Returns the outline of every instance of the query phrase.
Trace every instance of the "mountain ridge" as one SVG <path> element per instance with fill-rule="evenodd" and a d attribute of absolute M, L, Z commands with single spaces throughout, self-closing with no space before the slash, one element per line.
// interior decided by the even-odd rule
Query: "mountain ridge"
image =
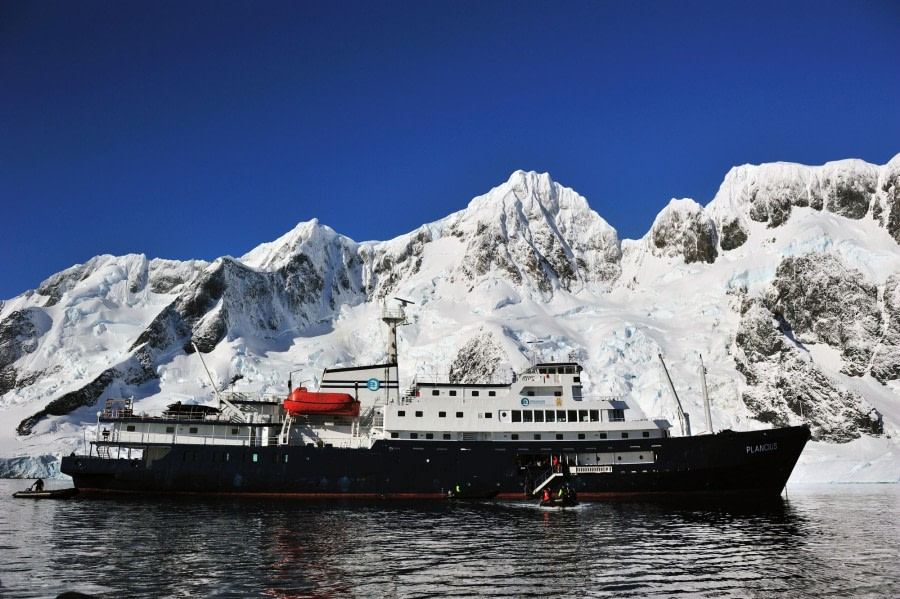
<path fill-rule="evenodd" d="M 418 305 L 403 342 L 411 363 L 400 375 L 416 375 L 430 362 L 461 380 L 475 371 L 487 376 L 520 368 L 537 340 L 545 355 L 573 354 L 595 364 L 585 372 L 595 387 L 635 394 L 643 411 L 672 416 L 651 362 L 658 349 L 675 358 L 675 379 L 695 391 L 692 373 L 699 352 L 711 358 L 710 370 L 738 379 L 726 399 L 723 381 L 712 383 L 718 425 L 738 428 L 811 421 L 819 439 L 846 444 L 865 436 L 883 439 L 897 430 L 897 382 L 900 377 L 899 290 L 890 273 L 900 271 L 898 236 L 891 223 L 900 222 L 900 154 L 883 167 L 852 160 L 811 167 L 787 164 L 734 167 L 708 206 L 674 198 L 640 240 L 623 240 L 583 197 L 544 174 L 521 171 L 455 213 L 384 242 L 355 242 L 313 219 L 237 258 L 223 257 L 212 262 L 148 260 L 145 256 L 100 256 L 49 277 L 39 288 L 0 304 L 0 408 L 18 422 L 14 437 L 0 438 L 0 453 L 23 444 L 49 445 L 63 452 L 79 442 L 75 432 L 99 402 L 114 394 L 135 394 L 156 405 L 168 394 L 209 388 L 190 363 L 194 343 L 213 358 L 217 378 L 272 389 L 284 384 L 284 367 L 304 363 L 317 367 L 380 359 L 377 305 L 398 294 Z M 817 306 L 784 272 L 797 253 L 811 257 L 804 282 L 838 287 L 853 269 L 859 299 L 838 308 Z M 881 385 L 876 405 L 855 387 L 871 379 Z M 819 364 L 803 344 L 826 347 L 835 363 Z M 847 323 L 839 334 L 830 334 L 834 323 Z M 681 322 L 695 321 L 694 333 Z"/>

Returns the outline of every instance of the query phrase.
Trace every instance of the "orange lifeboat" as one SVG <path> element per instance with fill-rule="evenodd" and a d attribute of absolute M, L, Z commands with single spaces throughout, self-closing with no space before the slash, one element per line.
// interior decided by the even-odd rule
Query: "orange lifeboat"
<path fill-rule="evenodd" d="M 317 414 L 355 417 L 359 415 L 360 403 L 350 395 L 339 393 L 326 393 L 309 391 L 304 387 L 299 387 L 291 392 L 289 398 L 284 401 L 284 407 L 286 412 L 293 416 Z"/>

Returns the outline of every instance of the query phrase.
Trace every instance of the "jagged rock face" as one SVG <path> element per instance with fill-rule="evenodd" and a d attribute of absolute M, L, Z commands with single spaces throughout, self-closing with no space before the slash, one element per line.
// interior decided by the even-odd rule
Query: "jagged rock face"
<path fill-rule="evenodd" d="M 40 336 L 49 328 L 49 322 L 44 312 L 36 308 L 31 308 L 13 312 L 0 323 L 0 395 L 17 387 L 19 375 L 13 364 L 23 356 L 36 350 L 38 346 Z"/>
<path fill-rule="evenodd" d="M 883 296 L 883 311 L 887 323 L 883 330 L 880 341 L 874 347 L 870 373 L 877 380 L 885 384 L 889 381 L 900 380 L 900 273 L 888 278 L 884 287 Z"/>
<path fill-rule="evenodd" d="M 608 290 L 621 275 L 621 246 L 615 231 L 589 207 L 582 196 L 551 181 L 547 175 L 517 171 L 508 182 L 485 195 L 474 199 L 458 221 L 446 232 L 466 242 L 466 253 L 457 270 L 458 275 L 474 285 L 488 277 L 499 277 L 517 286 L 537 290 L 545 297 L 552 295 L 554 289 L 577 290 L 586 286 Z"/>
<path fill-rule="evenodd" d="M 712 217 L 721 236 L 721 248 L 726 251 L 740 247 L 747 240 L 747 227 L 742 224 L 742 218 L 766 224 L 770 229 L 786 223 L 795 208 L 804 207 L 830 212 L 851 219 L 859 220 L 869 214 L 889 230 L 896 240 L 900 240 L 900 215 L 895 216 L 895 228 L 885 224 L 882 214 L 886 211 L 892 215 L 889 207 L 894 200 L 888 196 L 892 195 L 891 163 L 882 168 L 857 160 L 844 160 L 815 167 L 786 163 L 738 166 L 729 172 L 715 198 L 707 208 Z M 883 180 L 880 193 L 878 184 L 880 176 Z M 882 170 L 889 175 L 879 175 Z"/>
<path fill-rule="evenodd" d="M 431 230 L 426 227 L 422 227 L 414 233 L 394 241 L 382 244 L 376 248 L 369 246 L 360 248 L 359 258 L 349 263 L 347 272 L 354 273 L 364 264 L 370 264 L 369 274 L 365 282 L 366 292 L 370 297 L 382 300 L 393 295 L 401 282 L 418 273 L 421 267 L 425 248 L 434 239 Z M 344 285 L 348 289 L 352 286 L 349 276 L 345 273 Z"/>
<path fill-rule="evenodd" d="M 742 318 L 735 338 L 736 350 L 734 355 L 737 368 L 745 377 L 749 387 L 742 395 L 742 400 L 758 420 L 778 426 L 809 423 L 814 440 L 842 443 L 858 438 L 862 434 L 883 434 L 882 416 L 859 395 L 845 389 L 818 369 L 787 335 L 783 326 L 761 300 L 749 300 L 743 308 Z"/>
<path fill-rule="evenodd" d="M 877 376 L 883 382 L 894 372 L 900 369 L 900 365 L 891 363 L 897 347 L 892 336 L 883 336 L 882 306 L 878 299 L 878 288 L 867 282 L 861 272 L 847 268 L 831 253 L 815 253 L 806 255 L 784 258 L 778 267 L 770 290 L 766 296 L 766 305 L 775 315 L 780 315 L 801 342 L 826 343 L 841 350 L 845 365 L 842 372 L 852 376 L 860 376 L 870 369 L 876 349 L 881 347 Z"/>
<path fill-rule="evenodd" d="M 702 262 L 713 263 L 718 255 L 716 229 L 711 219 L 706 215 L 701 206 L 692 200 L 674 200 L 657 216 L 649 234 L 652 250 L 655 255 L 671 257 L 683 256 L 685 263 Z"/>
<path fill-rule="evenodd" d="M 876 204 L 879 208 L 879 214 L 883 211 L 887 213 L 887 221 L 881 220 L 882 224 L 886 227 L 892 238 L 900 245 L 900 153 L 886 165 L 880 187 L 883 197 L 883 209 L 880 204 Z"/>
<path fill-rule="evenodd" d="M 500 366 L 509 362 L 509 358 L 491 332 L 484 332 L 469 340 L 460 350 L 450 366 L 449 378 L 451 383 L 471 383 L 498 380 L 498 370 Z"/>

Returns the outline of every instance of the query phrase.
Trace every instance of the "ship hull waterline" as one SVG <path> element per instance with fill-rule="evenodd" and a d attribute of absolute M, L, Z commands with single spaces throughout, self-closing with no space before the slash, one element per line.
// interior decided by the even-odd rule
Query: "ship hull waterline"
<path fill-rule="evenodd" d="M 806 426 L 777 429 L 658 439 L 579 441 L 437 441 L 379 440 L 370 448 L 352 448 L 278 445 L 257 447 L 185 444 L 162 445 L 164 455 L 151 461 L 74 455 L 63 457 L 61 471 L 73 478 L 74 486 L 84 493 L 175 494 L 279 496 L 319 498 L 442 498 L 458 486 L 472 492 L 496 492 L 496 498 L 525 498 L 525 490 L 540 484 L 544 471 L 526 464 L 546 455 L 572 456 L 596 453 L 638 456 L 646 462 L 611 464 L 602 472 L 566 476 L 581 500 L 621 497 L 694 496 L 746 498 L 779 496 L 811 433 Z"/>

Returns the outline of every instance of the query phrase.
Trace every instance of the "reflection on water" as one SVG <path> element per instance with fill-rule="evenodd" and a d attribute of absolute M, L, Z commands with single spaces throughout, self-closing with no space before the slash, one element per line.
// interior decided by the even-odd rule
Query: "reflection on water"
<path fill-rule="evenodd" d="M 430 502 L 175 498 L 79 498 L 63 501 L 23 501 L 10 498 L 20 481 L 0 481 L 4 504 L 0 517 L 0 595 L 12 597 L 53 596 L 68 589 L 108 597 L 365 597 L 490 596 L 667 597 L 676 596 L 743 597 L 895 597 L 900 595 L 900 533 L 897 529 L 900 493 L 897 486 L 792 488 L 790 499 L 738 508 L 711 504 L 634 502 L 586 503 L 572 509 L 554 510 L 523 502 Z"/>

